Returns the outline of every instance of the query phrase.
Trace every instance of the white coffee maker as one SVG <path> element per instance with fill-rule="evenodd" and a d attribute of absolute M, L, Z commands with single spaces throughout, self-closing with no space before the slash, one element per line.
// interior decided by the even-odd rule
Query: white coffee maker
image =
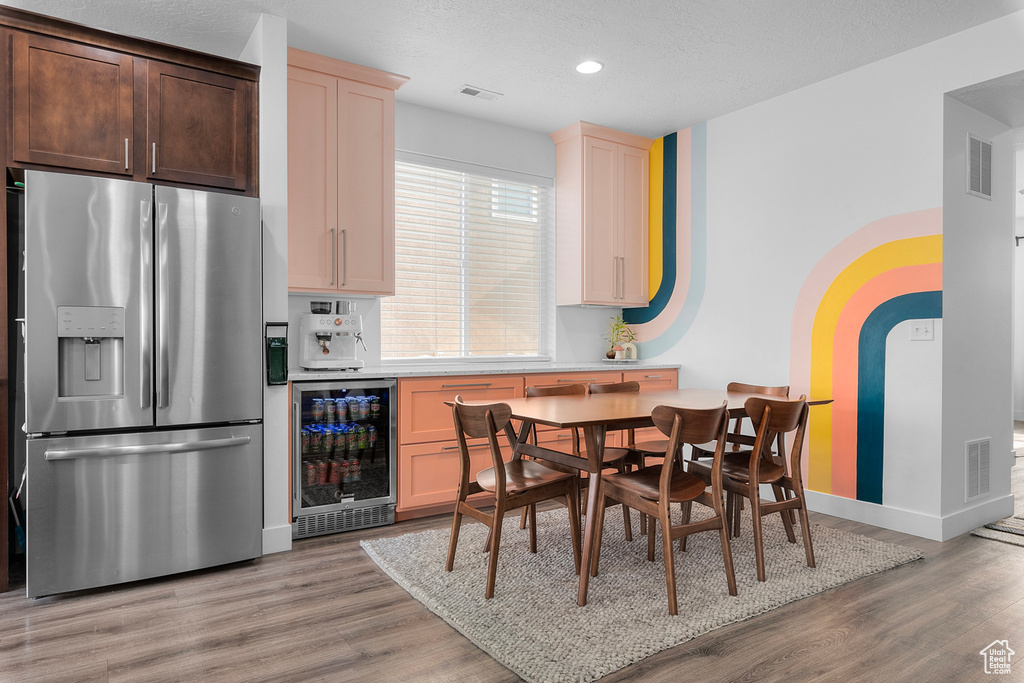
<path fill-rule="evenodd" d="M 365 352 L 366 346 L 361 336 L 362 330 L 362 316 L 355 313 L 355 301 L 337 301 L 334 307 L 331 302 L 314 301 L 310 303 L 311 313 L 302 315 L 300 319 L 300 366 L 305 369 L 340 369 L 345 370 L 362 368 L 365 362 L 356 358 L 356 346 L 361 344 Z"/>

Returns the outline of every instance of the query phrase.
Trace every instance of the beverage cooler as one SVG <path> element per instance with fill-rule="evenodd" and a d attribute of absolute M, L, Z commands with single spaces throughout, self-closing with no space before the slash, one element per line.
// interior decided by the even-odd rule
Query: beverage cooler
<path fill-rule="evenodd" d="M 292 383 L 293 538 L 302 538 L 393 523 L 396 498 L 396 413 L 395 406 L 396 382 L 392 378 L 361 381 L 298 382 Z"/>

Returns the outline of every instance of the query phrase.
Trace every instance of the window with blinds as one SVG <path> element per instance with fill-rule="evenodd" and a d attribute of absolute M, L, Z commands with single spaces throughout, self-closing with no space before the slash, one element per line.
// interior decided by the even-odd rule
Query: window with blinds
<path fill-rule="evenodd" d="M 401 153 L 396 163 L 395 238 L 395 295 L 381 300 L 382 359 L 541 357 L 547 354 L 549 294 L 549 256 L 551 180 Z"/>

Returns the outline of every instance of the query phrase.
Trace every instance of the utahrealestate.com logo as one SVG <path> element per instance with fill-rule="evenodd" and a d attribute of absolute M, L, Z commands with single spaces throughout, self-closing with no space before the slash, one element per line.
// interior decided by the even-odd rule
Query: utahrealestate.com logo
<path fill-rule="evenodd" d="M 1010 648 L 1007 640 L 996 640 L 989 645 L 979 653 L 985 658 L 984 670 L 986 674 L 1011 674 L 1011 658 L 1015 653 Z"/>

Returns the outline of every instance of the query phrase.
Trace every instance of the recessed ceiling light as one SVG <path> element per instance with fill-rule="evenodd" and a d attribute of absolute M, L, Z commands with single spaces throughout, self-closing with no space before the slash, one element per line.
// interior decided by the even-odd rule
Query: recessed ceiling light
<path fill-rule="evenodd" d="M 576 66 L 576 70 L 580 73 L 585 74 L 591 74 L 599 72 L 603 67 L 602 63 L 594 61 L 584 61 Z"/>

